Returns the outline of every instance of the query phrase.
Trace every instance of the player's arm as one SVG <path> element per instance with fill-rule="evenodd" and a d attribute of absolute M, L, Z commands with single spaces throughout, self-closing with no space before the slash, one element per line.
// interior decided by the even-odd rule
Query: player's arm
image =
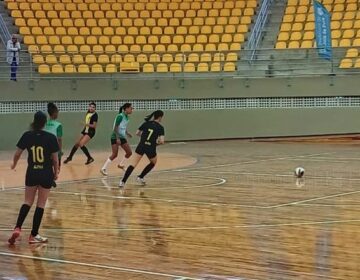
<path fill-rule="evenodd" d="M 17 149 L 13 157 L 13 162 L 11 166 L 11 169 L 15 169 L 16 166 L 20 158 L 23 151 L 22 149 L 18 148 Z"/>
<path fill-rule="evenodd" d="M 62 125 L 59 125 L 57 129 L 57 139 L 59 147 L 59 150 L 61 154 L 62 152 L 62 140 L 63 132 Z"/>
<path fill-rule="evenodd" d="M 136 135 L 140 137 L 142 135 L 143 131 L 138 129 L 136 133 Z"/>
<path fill-rule="evenodd" d="M 126 135 L 131 138 L 132 138 L 132 134 L 127 130 L 126 131 Z"/>
<path fill-rule="evenodd" d="M 147 123 L 143 123 L 138 129 L 136 133 L 136 135 L 140 137 L 142 134 L 145 128 L 145 124 Z"/>
<path fill-rule="evenodd" d="M 157 141 L 157 145 L 163 145 L 165 143 L 165 139 L 164 135 L 162 135 L 158 137 Z"/>
<path fill-rule="evenodd" d="M 53 164 L 54 178 L 54 180 L 57 180 L 59 172 L 59 167 L 58 156 L 58 152 L 54 152 L 56 153 L 52 153 L 51 156 Z"/>
<path fill-rule="evenodd" d="M 91 124 L 87 124 L 88 127 L 96 129 L 97 123 L 98 122 L 94 122 Z"/>

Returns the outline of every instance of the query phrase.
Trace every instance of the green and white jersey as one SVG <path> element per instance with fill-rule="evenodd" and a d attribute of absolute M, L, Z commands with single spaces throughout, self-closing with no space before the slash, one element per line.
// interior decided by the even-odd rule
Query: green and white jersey
<path fill-rule="evenodd" d="M 121 113 L 117 115 L 114 121 L 113 129 L 113 131 L 117 125 L 118 127 L 118 128 L 117 132 L 120 137 L 126 139 L 126 136 L 127 126 L 129 122 L 129 120 L 128 116 L 124 113 Z M 116 134 L 114 130 L 112 134 L 111 137 L 111 139 L 116 139 Z"/>
<path fill-rule="evenodd" d="M 45 126 L 44 130 L 52 134 L 58 138 L 61 138 L 63 136 L 63 132 L 62 125 L 61 123 L 55 120 L 50 120 L 52 119 L 48 120 Z"/>

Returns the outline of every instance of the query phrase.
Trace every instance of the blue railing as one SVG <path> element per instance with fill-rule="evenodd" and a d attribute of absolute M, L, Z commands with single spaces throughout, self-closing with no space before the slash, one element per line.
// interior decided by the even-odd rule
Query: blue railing
<path fill-rule="evenodd" d="M 0 17 L 0 38 L 5 47 L 7 43 L 7 42 L 11 37 L 10 33 L 2 16 L 1 14 Z"/>
<path fill-rule="evenodd" d="M 246 48 L 247 50 L 251 50 L 249 60 L 250 64 L 254 59 L 257 48 L 258 50 L 258 45 L 260 40 L 263 29 L 267 21 L 272 0 L 263 0 L 260 7 L 259 12 L 248 41 Z"/>

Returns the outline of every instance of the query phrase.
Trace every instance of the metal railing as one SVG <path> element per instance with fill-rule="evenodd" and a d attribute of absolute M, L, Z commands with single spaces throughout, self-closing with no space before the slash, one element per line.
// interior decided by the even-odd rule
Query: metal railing
<path fill-rule="evenodd" d="M 192 62 L 195 67 L 195 72 L 188 72 L 184 71 L 184 66 L 189 60 L 189 53 L 174 53 L 173 58 L 176 54 L 184 56 L 183 62 L 168 62 L 163 61 L 163 53 L 159 53 L 159 61 L 139 63 L 139 71 L 136 73 L 120 73 L 119 70 L 122 62 L 127 54 L 131 54 L 135 58 L 141 53 L 120 53 L 108 54 L 109 56 L 117 54 L 123 58 L 118 61 L 109 62 L 109 64 L 115 64 L 117 68 L 117 73 L 105 73 L 106 64 L 102 64 L 104 73 L 53 73 L 46 75 L 40 75 L 38 72 L 38 64 L 33 63 L 33 56 L 29 53 L 25 51 L 21 51 L 20 56 L 20 64 L 18 70 L 18 78 L 21 79 L 127 79 L 181 79 L 218 78 L 228 77 L 237 78 L 256 78 L 293 77 L 332 75 L 339 75 L 360 74 L 360 68 L 347 69 L 345 70 L 339 68 L 340 61 L 345 57 L 346 48 L 333 48 L 333 57 L 330 61 L 319 58 L 317 53 L 317 49 L 287 49 L 283 50 L 269 49 L 258 49 L 256 57 L 250 64 L 251 55 L 254 50 L 243 50 L 236 52 L 238 56 L 238 60 L 234 62 L 236 69 L 230 72 L 224 71 L 224 67 L 227 62 L 226 58 L 229 53 L 234 51 L 214 52 L 206 52 L 198 53 L 198 57 L 201 59 L 201 54 L 206 53 L 210 55 L 212 62 L 207 62 L 209 69 L 204 72 L 199 72 L 197 68 L 200 62 Z M 6 51 L 0 51 L 0 80 L 8 80 L 10 76 L 10 67 L 6 62 Z M 170 72 L 170 65 L 173 63 L 177 63 L 181 64 L 181 72 Z M 143 68 L 145 64 L 154 64 L 154 73 L 144 73 Z M 167 72 L 157 72 L 157 65 L 162 64 L 167 65 Z M 217 71 L 211 71 L 211 63 L 219 63 L 220 69 Z M 67 53 L 71 62 L 78 53 Z M 56 56 L 58 61 L 60 57 L 66 53 L 58 54 L 50 53 Z M 216 54 L 220 61 L 213 61 Z M 42 53 L 42 57 L 46 57 L 47 53 Z M 78 67 L 78 64 L 74 63 L 74 67 Z M 81 54 L 85 57 L 88 54 Z"/>
<path fill-rule="evenodd" d="M 272 4 L 272 0 L 263 0 L 260 7 L 259 12 L 252 30 L 247 43 L 246 48 L 247 50 L 251 50 L 250 53 L 250 57 L 249 62 L 251 63 L 254 59 L 257 48 L 260 41 L 263 30 L 268 18 L 271 4 Z"/>
<path fill-rule="evenodd" d="M 5 22 L 1 14 L 0 15 L 0 38 L 4 46 L 6 46 L 7 42 L 11 37 L 11 35 Z"/>

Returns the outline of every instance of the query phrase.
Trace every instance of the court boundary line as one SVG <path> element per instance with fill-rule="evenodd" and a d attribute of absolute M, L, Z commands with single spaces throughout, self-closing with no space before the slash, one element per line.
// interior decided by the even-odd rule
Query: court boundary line
<path fill-rule="evenodd" d="M 360 190 L 356 191 L 346 192 L 330 195 L 324 196 L 308 199 L 304 200 L 300 200 L 287 203 L 270 206 L 266 207 L 269 209 L 279 208 L 282 207 L 296 205 L 300 205 L 307 202 L 315 201 L 320 200 L 337 197 L 343 196 L 357 194 L 355 193 L 360 193 Z"/>
<path fill-rule="evenodd" d="M 143 274 L 157 276 L 176 278 L 183 278 L 191 280 L 203 280 L 200 278 L 196 278 L 179 275 L 168 274 L 164 273 L 149 271 L 145 270 L 128 268 L 122 267 L 110 266 L 98 264 L 94 264 L 67 260 L 63 260 L 51 258 L 31 256 L 22 254 L 18 254 L 3 252 L 0 251 L 0 255 L 5 256 L 19 258 L 36 260 L 48 262 L 81 266 L 89 267 L 93 268 L 106 269 L 125 272 L 139 274 Z"/>
<path fill-rule="evenodd" d="M 254 228 L 272 228 L 285 227 L 308 226 L 313 226 L 327 224 L 337 224 L 356 223 L 360 223 L 360 219 L 351 219 L 347 220 L 335 220 L 313 221 L 307 221 L 290 223 L 266 224 L 253 224 L 239 225 L 217 226 L 210 226 L 188 227 L 174 227 L 152 228 L 111 228 L 79 229 L 49 228 L 43 230 L 51 232 L 53 231 L 76 232 L 91 232 L 112 231 L 133 232 L 137 232 L 141 231 L 145 232 L 152 231 L 171 231 L 204 230 L 212 230 L 231 229 Z M 13 229 L 0 228 L 0 232 L 8 231 L 12 231 Z M 25 230 L 31 230 L 30 229 L 23 229 Z"/>

